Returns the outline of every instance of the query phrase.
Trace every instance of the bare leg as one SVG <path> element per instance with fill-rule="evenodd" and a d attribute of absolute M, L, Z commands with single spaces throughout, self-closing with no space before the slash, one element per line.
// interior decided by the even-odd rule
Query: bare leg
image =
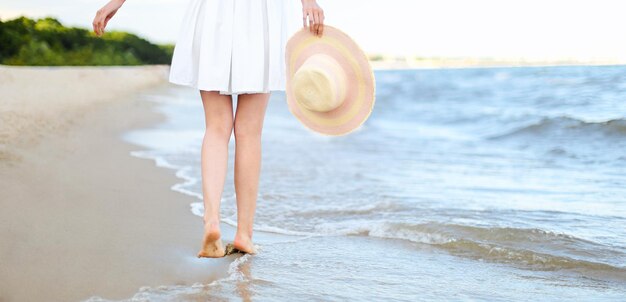
<path fill-rule="evenodd" d="M 227 170 L 228 156 L 228 145 L 233 129 L 233 120 L 232 97 L 228 95 L 221 95 L 216 91 L 201 91 L 200 92 L 204 107 L 206 128 L 201 151 L 201 163 L 202 185 L 204 205 L 204 234 L 202 247 L 197 256 L 215 258 L 224 256 L 225 250 L 221 240 L 220 225 L 220 203 Z"/>
<path fill-rule="evenodd" d="M 233 242 L 234 247 L 242 251 L 253 254 L 257 252 L 252 243 L 253 224 L 255 212 L 261 166 L 261 139 L 263 123 L 266 110 L 270 95 L 270 93 L 256 93 L 254 94 L 242 94 L 238 96 L 237 110 L 235 116 L 234 128 L 236 143 L 235 166 L 235 186 L 237 201 L 237 233 Z"/>

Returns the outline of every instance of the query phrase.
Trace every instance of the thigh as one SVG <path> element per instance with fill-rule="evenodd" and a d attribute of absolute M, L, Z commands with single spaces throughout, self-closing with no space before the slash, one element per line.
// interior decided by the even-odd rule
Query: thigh
<path fill-rule="evenodd" d="M 222 129 L 225 131 L 232 131 L 233 123 L 233 115 L 232 96 L 228 95 L 222 95 L 217 91 L 206 91 L 200 90 L 200 94 L 202 99 L 205 117 L 206 128 Z"/>
<path fill-rule="evenodd" d="M 260 134 L 262 130 L 264 118 L 269 100 L 270 96 L 270 93 L 256 93 L 254 94 L 242 94 L 238 95 L 237 106 L 235 117 L 235 135 L 237 135 L 238 129 L 240 134 Z"/>

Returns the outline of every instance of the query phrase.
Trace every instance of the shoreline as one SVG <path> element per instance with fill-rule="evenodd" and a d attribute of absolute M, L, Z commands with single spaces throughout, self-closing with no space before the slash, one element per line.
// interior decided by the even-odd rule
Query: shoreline
<path fill-rule="evenodd" d="M 98 67 L 80 67 L 84 72 L 81 81 L 84 89 L 78 93 L 74 90 L 57 90 L 49 87 L 27 92 L 20 87 L 32 86 L 32 82 L 27 75 L 43 75 L 45 86 L 54 81 L 70 81 L 80 77 L 74 68 L 23 68 L 23 75 L 2 70 L 4 77 L 13 76 L 14 95 L 27 94 L 21 99 L 27 102 L 2 102 L 2 110 L 12 109 L 27 118 L 38 118 L 40 100 L 54 91 L 55 101 L 45 108 L 54 108 L 43 120 L 55 123 L 56 127 L 23 124 L 3 132 L 17 131 L 17 139 L 5 145 L 5 151 L 12 155 L 0 157 L 0 202 L 2 206 L 0 236 L 4 246 L 0 249 L 0 301 L 72 301 L 100 297 L 108 299 L 128 299 L 145 286 L 176 285 L 191 285 L 197 282 L 207 283 L 227 276 L 232 257 L 214 259 L 196 258 L 202 236 L 202 220 L 190 213 L 189 204 L 198 200 L 171 190 L 171 186 L 180 181 L 173 170 L 156 167 L 152 161 L 132 156 L 130 152 L 143 149 L 122 139 L 122 134 L 133 129 L 151 127 L 163 121 L 164 116 L 153 109 L 157 104 L 141 99 L 140 94 L 145 89 L 156 89 L 165 83 L 161 68 L 145 67 L 117 67 L 110 69 Z M 228 242 L 234 234 L 234 228 L 222 223 L 223 242 Z M 101 83 L 126 83 L 114 92 L 103 90 Z M 110 79 L 111 72 L 118 77 Z"/>
<path fill-rule="evenodd" d="M 263 257 L 257 259 L 235 255 L 217 259 L 196 258 L 202 235 L 201 218 L 191 213 L 189 204 L 199 202 L 198 196 L 186 195 L 171 188 L 185 179 L 176 175 L 179 170 L 157 165 L 152 159 L 131 155 L 149 149 L 123 139 L 123 135 L 134 130 L 156 128 L 167 119 L 167 111 L 158 110 L 159 103 L 149 100 L 145 95 L 160 97 L 159 89 L 169 89 L 163 78 L 149 84 L 152 67 L 117 70 L 120 77 L 125 75 L 147 86 L 120 85 L 127 90 L 112 94 L 101 86 L 103 71 L 95 67 L 80 80 L 83 88 L 90 87 L 91 93 L 79 98 L 68 89 L 50 93 L 50 87 L 22 93 L 38 96 L 25 102 L 0 102 L 0 117 L 7 109 L 18 109 L 30 118 L 42 117 L 37 106 L 55 109 L 44 122 L 62 125 L 58 127 L 28 127 L 15 120 L 23 128 L 12 128 L 18 138 L 33 138 L 5 145 L 7 153 L 15 157 L 0 157 L 0 238 L 4 244 L 0 248 L 0 301 L 79 301 L 171 299 L 206 300 L 212 297 L 249 299 L 259 293 L 267 297 L 300 288 L 300 284 L 313 281 L 313 286 L 301 288 L 317 293 L 341 290 L 343 282 L 348 282 L 357 291 L 344 293 L 357 296 L 372 285 L 371 281 L 386 273 L 400 277 L 426 273 L 427 277 L 410 284 L 415 291 L 405 293 L 416 295 L 425 291 L 435 296 L 457 297 L 462 291 L 469 297 L 494 297 L 490 288 L 506 288 L 511 294 L 496 297 L 520 297 L 515 293 L 533 287 L 533 295 L 558 298 L 559 294 L 609 299 L 620 294 L 611 287 L 593 287 L 592 279 L 614 275 L 588 275 L 579 282 L 560 272 L 524 270 L 524 259 L 499 258 L 473 249 L 440 249 L 437 245 L 417 243 L 410 239 L 450 232 L 447 228 L 401 238 L 385 229 L 378 234 L 372 233 L 369 225 L 359 225 L 345 237 L 343 224 L 329 236 L 307 236 L 280 234 L 270 228 L 255 229 L 254 242 L 261 245 Z M 235 232 L 232 222 L 222 218 L 221 229 L 224 244 L 231 241 Z M 478 278 L 491 273 L 491 287 L 472 291 Z M 402 292 L 402 282 L 378 284 L 383 292 Z M 392 252 L 386 264 L 368 271 L 384 251 Z M 433 280 L 455 285 L 462 290 L 451 292 L 444 287 L 433 287 Z M 428 258 L 412 270 L 403 270 L 402 263 Z M 61 73 L 46 71 L 37 75 L 40 80 L 53 75 L 62 78 Z M 466 283 L 457 277 L 465 271 L 473 272 Z M 303 218 L 317 216 L 314 208 L 303 213 Z M 372 211 L 388 211 L 384 202 L 382 208 L 375 207 Z M 493 246 L 508 246 L 496 238 Z M 359 274 L 360 279 L 348 278 L 348 274 Z M 18 81 L 14 87 L 28 87 Z M 223 290 L 237 289 L 234 295 Z M 588 262 L 582 261 L 581 268 L 586 269 Z M 464 237 L 464 231 L 452 235 Z M 216 286 L 206 286 L 220 279 Z M 543 255 L 540 251 L 529 256 Z M 452 213 L 449 218 L 461 217 Z"/>

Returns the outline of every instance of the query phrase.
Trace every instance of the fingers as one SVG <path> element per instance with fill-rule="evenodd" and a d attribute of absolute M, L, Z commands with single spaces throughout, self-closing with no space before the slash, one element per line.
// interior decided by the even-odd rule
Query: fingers
<path fill-rule="evenodd" d="M 308 27 L 308 25 L 310 17 L 310 13 L 309 13 L 308 9 L 303 9 L 303 27 Z"/>
<path fill-rule="evenodd" d="M 307 8 L 303 10 L 303 27 L 309 27 L 309 30 L 312 34 L 320 36 L 323 34 L 324 20 L 324 14 L 322 8 L 316 7 L 318 8 Z"/>
<path fill-rule="evenodd" d="M 314 33 L 314 26 L 315 22 L 314 17 L 312 13 L 313 12 L 309 12 L 308 14 L 309 26 L 309 31 L 312 33 Z"/>
<path fill-rule="evenodd" d="M 104 34 L 104 22 L 101 18 L 98 22 L 97 26 L 98 32 L 97 31 L 98 35 L 99 36 L 100 36 Z"/>
<path fill-rule="evenodd" d="M 316 15 L 317 31 L 317 35 L 321 36 L 322 35 L 323 21 L 323 13 L 320 11 L 318 11 Z"/>
<path fill-rule="evenodd" d="M 94 25 L 94 32 L 95 32 L 97 36 L 101 36 L 102 35 L 101 24 L 100 26 L 100 21 L 97 21 Z"/>
<path fill-rule="evenodd" d="M 93 25 L 93 29 L 97 36 L 101 36 L 103 33 L 104 28 L 103 15 L 101 12 L 102 11 L 98 11 L 94 20 Z"/>
<path fill-rule="evenodd" d="M 104 14 L 102 9 L 97 11 L 96 16 L 92 24 L 93 28 L 93 31 L 97 34 L 95 35 L 100 36 L 104 34 L 104 31 L 107 25 L 109 20 L 112 18 L 112 14 Z"/>
<path fill-rule="evenodd" d="M 311 18 L 311 20 L 309 22 L 309 28 L 311 33 L 314 34 L 315 34 L 315 23 L 313 18 Z"/>
<path fill-rule="evenodd" d="M 98 26 L 100 11 L 98 11 L 95 18 L 94 19 L 92 23 L 94 33 L 96 33 L 96 35 L 99 35 L 98 28 L 99 30 L 99 24 Z"/>
<path fill-rule="evenodd" d="M 317 15 L 315 11 L 312 11 L 311 14 L 311 20 L 313 20 L 313 22 L 311 24 L 311 33 L 315 35 L 317 35 Z"/>
<path fill-rule="evenodd" d="M 314 19 L 313 29 L 312 29 L 314 34 L 317 35 L 319 34 L 319 13 L 316 11 L 314 11 L 313 14 L 313 21 Z"/>

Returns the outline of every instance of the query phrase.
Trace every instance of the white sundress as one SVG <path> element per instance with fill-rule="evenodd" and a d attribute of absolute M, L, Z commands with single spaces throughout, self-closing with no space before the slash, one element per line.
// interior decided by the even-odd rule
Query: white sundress
<path fill-rule="evenodd" d="M 299 0 L 190 0 L 181 25 L 175 46 L 170 68 L 169 81 L 174 84 L 192 87 L 200 90 L 217 91 L 221 94 L 262 93 L 285 90 L 286 78 L 285 49 L 288 38 L 301 27 L 301 9 Z"/>

